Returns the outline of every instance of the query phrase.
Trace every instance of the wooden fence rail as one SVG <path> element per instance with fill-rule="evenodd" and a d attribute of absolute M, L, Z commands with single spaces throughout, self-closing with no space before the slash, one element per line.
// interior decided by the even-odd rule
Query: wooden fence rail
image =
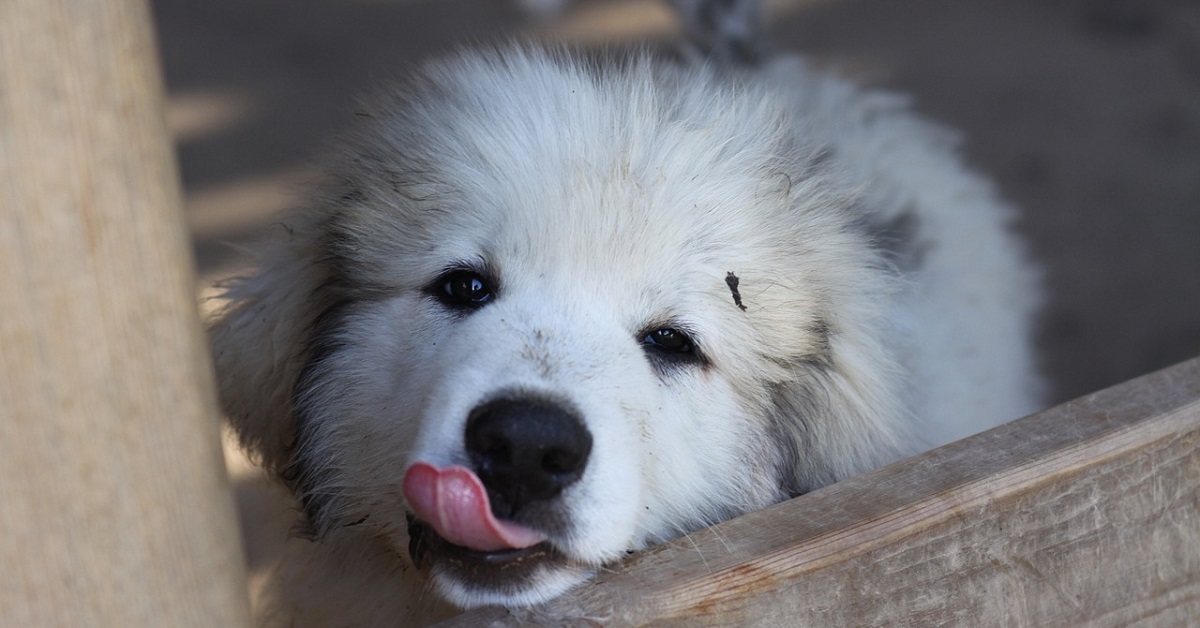
<path fill-rule="evenodd" d="M 163 119 L 161 82 L 149 11 L 143 0 L 0 0 L 0 627 L 235 627 L 249 624 L 243 561 L 231 496 L 222 465 L 210 366 L 196 308 L 194 279 L 173 154 Z"/>
<path fill-rule="evenodd" d="M 481 610 L 444 622 L 443 626 L 530 625 L 741 625 L 855 627 L 878 625 L 962 626 L 1195 626 L 1200 620 L 1200 359 L 1196 359 L 764 510 L 722 524 L 638 555 L 590 585 L 540 608 L 525 611 Z"/>

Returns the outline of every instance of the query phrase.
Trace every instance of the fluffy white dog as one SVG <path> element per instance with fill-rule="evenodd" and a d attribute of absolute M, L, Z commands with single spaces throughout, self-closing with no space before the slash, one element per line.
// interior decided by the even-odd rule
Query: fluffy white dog
<path fill-rule="evenodd" d="M 230 304 L 213 328 L 223 407 L 247 445 L 301 500 L 309 539 L 294 541 L 279 576 L 277 618 L 290 625 L 393 625 L 439 614 L 438 599 L 459 607 L 535 604 L 560 594 L 626 553 L 794 496 L 1035 410 L 1038 387 L 1029 339 L 1037 282 L 1007 224 L 1012 216 L 985 181 L 962 167 L 947 133 L 910 115 L 900 97 L 862 90 L 783 56 L 752 67 L 715 68 L 634 54 L 594 59 L 531 47 L 512 47 L 436 61 L 374 103 L 304 210 L 288 217 L 253 272 L 229 286 Z"/>

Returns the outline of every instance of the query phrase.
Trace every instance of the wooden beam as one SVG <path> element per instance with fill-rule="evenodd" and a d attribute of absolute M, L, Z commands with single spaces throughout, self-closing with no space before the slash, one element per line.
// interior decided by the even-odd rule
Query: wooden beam
<path fill-rule="evenodd" d="M 482 609 L 445 622 L 444 626 L 509 625 L 746 625 L 846 627 L 878 625 L 1065 626 L 1192 625 L 1200 615 L 1200 361 L 1196 359 L 756 513 L 752 513 L 635 556 L 599 578 L 545 606 L 526 610 Z"/>
<path fill-rule="evenodd" d="M 217 413 L 208 359 L 195 302 L 192 261 L 181 208 L 174 157 L 163 121 L 161 82 L 148 7 L 143 0 L 2 0 L 0 10 L 0 565 L 0 626 L 236 626 L 249 624 L 243 562 L 231 495 L 220 458 Z"/>

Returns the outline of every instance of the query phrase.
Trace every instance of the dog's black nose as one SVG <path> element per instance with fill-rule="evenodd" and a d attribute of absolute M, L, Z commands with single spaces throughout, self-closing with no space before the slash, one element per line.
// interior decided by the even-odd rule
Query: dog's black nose
<path fill-rule="evenodd" d="M 581 477 L 592 447 L 592 437 L 575 411 L 555 402 L 537 398 L 497 399 L 481 405 L 470 413 L 466 427 L 465 442 L 468 455 L 488 492 L 493 512 L 498 518 L 510 517 L 528 503 L 552 499 Z"/>

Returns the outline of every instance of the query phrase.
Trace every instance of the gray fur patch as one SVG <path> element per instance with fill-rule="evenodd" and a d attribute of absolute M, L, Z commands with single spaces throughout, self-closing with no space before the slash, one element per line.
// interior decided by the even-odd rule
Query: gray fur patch
<path fill-rule="evenodd" d="M 900 213 L 889 220 L 870 224 L 869 229 L 873 244 L 885 253 L 887 259 L 899 269 L 906 272 L 917 270 L 923 265 L 927 246 L 916 239 L 921 226 L 914 210 L 909 210 Z"/>
<path fill-rule="evenodd" d="M 781 493 L 788 498 L 795 497 L 836 481 L 836 476 L 833 470 L 825 466 L 809 453 L 813 450 L 810 422 L 826 414 L 820 409 L 829 403 L 822 396 L 819 387 L 812 385 L 814 376 L 799 375 L 794 380 L 773 385 L 770 391 L 771 402 L 768 411 L 768 440 L 774 448 L 777 481 Z"/>

